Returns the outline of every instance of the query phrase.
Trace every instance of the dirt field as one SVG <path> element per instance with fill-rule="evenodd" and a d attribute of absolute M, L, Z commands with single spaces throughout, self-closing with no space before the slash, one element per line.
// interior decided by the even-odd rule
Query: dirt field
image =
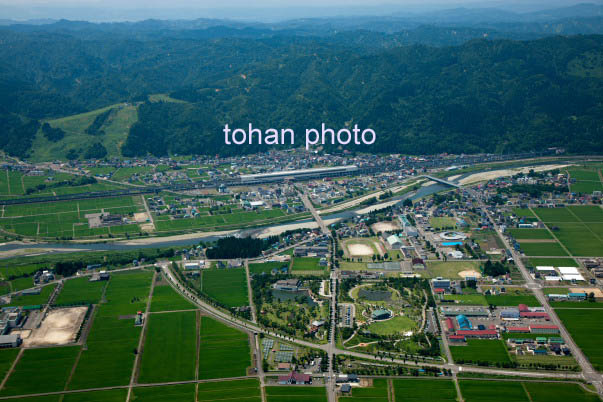
<path fill-rule="evenodd" d="M 603 297 L 603 293 L 600 289 L 596 288 L 574 288 L 576 287 L 568 289 L 573 293 L 586 293 L 587 295 L 591 293 L 594 293 L 594 297 L 598 299 L 602 299 Z"/>
<path fill-rule="evenodd" d="M 530 166 L 521 168 L 505 169 L 483 172 L 470 175 L 460 180 L 459 184 L 464 185 L 476 183 L 482 181 L 493 180 L 501 177 L 512 176 L 518 173 L 528 173 L 532 169 L 536 172 L 558 169 L 569 166 L 564 164 L 560 164 L 556 165 L 552 165 Z"/>
<path fill-rule="evenodd" d="M 351 256 L 371 256 L 375 254 L 373 248 L 368 245 L 364 244 L 356 243 L 346 244 L 348 251 Z"/>
<path fill-rule="evenodd" d="M 73 307 L 71 308 L 63 308 L 50 311 L 43 321 L 40 327 L 32 330 L 28 337 L 23 340 L 24 347 L 59 345 L 63 345 L 74 342 L 79 329 L 85 317 L 88 307 Z"/>
<path fill-rule="evenodd" d="M 390 232 L 395 230 L 399 230 L 401 228 L 394 222 L 379 222 L 372 225 L 373 232 Z"/>
<path fill-rule="evenodd" d="M 477 278 L 481 278 L 483 276 L 479 272 L 471 270 L 466 270 L 458 273 L 459 276 L 463 278 L 464 278 L 468 276 L 473 276 Z"/>

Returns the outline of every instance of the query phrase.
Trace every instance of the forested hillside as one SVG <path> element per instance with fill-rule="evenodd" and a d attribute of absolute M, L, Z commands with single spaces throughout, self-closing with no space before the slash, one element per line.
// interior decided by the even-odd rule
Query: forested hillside
<path fill-rule="evenodd" d="M 603 152 L 603 36 L 551 37 L 529 41 L 474 39 L 457 46 L 443 46 L 443 38 L 436 46 L 403 44 L 399 35 L 354 30 L 327 37 L 290 35 L 193 39 L 165 38 L 134 40 L 99 32 L 89 40 L 65 32 L 24 32 L 8 29 L 0 31 L 0 148 L 19 157 L 32 156 L 34 146 L 52 145 L 75 157 L 103 154 L 83 148 L 67 149 L 74 141 L 91 146 L 103 143 L 111 156 L 121 153 L 125 156 L 179 154 L 227 154 L 255 151 L 266 148 L 224 146 L 222 127 L 252 124 L 260 128 L 291 127 L 300 132 L 323 122 L 336 128 L 355 123 L 377 131 L 377 142 L 368 151 L 397 152 L 416 154 L 443 152 L 512 152 L 560 145 L 573 152 Z M 59 125 L 66 134 L 39 128 L 48 120 L 68 116 L 122 102 L 130 102 L 138 110 L 123 116 L 116 112 L 92 115 L 81 129 Z M 148 95 L 165 93 L 185 102 L 148 102 Z M 422 28 L 431 39 L 445 31 Z M 112 139 L 110 145 L 102 141 L 107 135 Z M 58 156 L 38 153 L 41 158 Z"/>

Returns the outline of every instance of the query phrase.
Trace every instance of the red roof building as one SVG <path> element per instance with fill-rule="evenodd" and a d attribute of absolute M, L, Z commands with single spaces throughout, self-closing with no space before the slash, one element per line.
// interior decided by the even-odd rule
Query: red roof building
<path fill-rule="evenodd" d="M 507 327 L 507 331 L 511 333 L 530 333 L 530 327 Z"/>
<path fill-rule="evenodd" d="M 455 329 L 454 324 L 451 318 L 450 317 L 446 319 L 446 324 L 448 331 L 453 332 L 454 332 Z"/>
<path fill-rule="evenodd" d="M 457 332 L 456 330 L 456 335 L 461 335 L 467 338 L 494 338 L 498 337 L 498 332 L 495 330 L 458 330 Z"/>
<path fill-rule="evenodd" d="M 464 342 L 465 340 L 465 336 L 461 335 L 451 335 L 447 338 L 452 342 Z"/>
<path fill-rule="evenodd" d="M 520 312 L 525 312 L 529 311 L 529 309 L 527 305 L 525 304 L 519 304 L 518 308 Z"/>
<path fill-rule="evenodd" d="M 280 384 L 312 384 L 312 379 L 311 375 L 302 374 L 295 371 L 293 371 L 287 375 L 277 377 Z"/>
<path fill-rule="evenodd" d="M 550 319 L 549 315 L 545 312 L 532 312 L 528 311 L 526 312 L 520 312 L 520 317 L 525 318 L 540 318 L 544 319 L 548 321 Z"/>

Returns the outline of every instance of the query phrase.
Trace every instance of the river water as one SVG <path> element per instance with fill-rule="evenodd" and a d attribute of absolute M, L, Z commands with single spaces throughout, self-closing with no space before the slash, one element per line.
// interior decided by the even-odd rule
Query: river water
<path fill-rule="evenodd" d="M 114 242 L 83 244 L 65 243 L 10 243 L 0 244 L 0 252 L 10 251 L 22 249 L 33 249 L 40 248 L 61 250 L 53 252 L 90 251 L 124 251 L 148 248 L 182 247 L 196 245 L 203 241 L 208 242 L 217 240 L 220 236 L 205 236 L 201 233 L 199 237 L 175 240 L 170 241 L 167 237 L 166 241 L 156 242 L 149 244 L 128 244 L 121 242 Z M 241 236 L 256 235 L 269 227 L 278 232 L 284 232 L 293 228 L 313 228 L 317 226 L 312 218 L 302 220 L 264 227 L 240 230 L 231 234 Z M 373 208 L 379 208 L 379 205 L 389 205 L 393 201 L 397 201 L 396 205 L 400 204 L 407 198 L 414 200 L 439 192 L 448 188 L 446 185 L 438 183 L 419 188 L 416 192 L 407 194 L 393 198 L 384 203 L 374 205 Z M 360 206 L 356 209 L 331 214 L 322 217 L 324 221 L 334 221 L 351 218 L 355 216 L 359 215 L 356 211 L 364 209 L 364 206 Z"/>

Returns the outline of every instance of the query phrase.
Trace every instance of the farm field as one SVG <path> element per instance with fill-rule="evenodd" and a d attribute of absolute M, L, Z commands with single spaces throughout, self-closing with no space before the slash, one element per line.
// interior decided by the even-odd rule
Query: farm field
<path fill-rule="evenodd" d="M 55 238 L 76 238 L 125 233 L 138 234 L 140 230 L 139 226 L 134 224 L 110 227 L 90 228 L 85 214 L 98 213 L 102 210 L 112 213 L 126 215 L 131 215 L 142 210 L 140 197 L 126 197 L 120 197 L 67 201 L 61 201 L 49 203 L 36 203 L 24 205 L 12 205 L 4 207 L 4 213 L 0 219 L 0 227 L 9 232 L 28 237 Z"/>
<path fill-rule="evenodd" d="M 248 294 L 246 274 L 244 268 L 213 269 L 207 269 L 202 271 L 202 291 L 213 299 L 221 303 L 228 308 L 248 305 Z"/>
<path fill-rule="evenodd" d="M 196 339 L 196 311 L 179 312 L 149 315 L 138 383 L 156 383 L 191 380 L 195 378 L 195 356 L 197 352 Z"/>
<path fill-rule="evenodd" d="M 297 257 L 293 259 L 292 268 L 292 272 L 309 271 L 324 271 L 326 267 L 323 267 L 319 265 L 320 258 L 314 257 L 305 257 L 303 258 Z"/>
<path fill-rule="evenodd" d="M 525 240 L 538 239 L 536 240 L 545 239 L 553 239 L 553 238 L 547 229 L 509 229 L 509 233 L 517 240 Z"/>
<path fill-rule="evenodd" d="M 323 387 L 310 387 L 274 386 L 269 386 L 265 388 L 267 398 L 267 402 L 327 402 L 327 398 L 326 389 Z"/>
<path fill-rule="evenodd" d="M 42 305 L 47 303 L 50 297 L 57 285 L 55 283 L 43 287 L 39 295 L 22 295 L 16 296 L 11 298 L 11 303 L 4 306 L 17 306 L 38 305 Z M 31 281 L 31 278 L 26 278 Z"/>
<path fill-rule="evenodd" d="M 203 315 L 201 319 L 201 325 L 200 334 L 201 340 L 199 354 L 199 379 L 205 379 L 224 378 L 242 376 L 247 375 L 247 369 L 250 365 L 251 355 L 248 335 Z M 222 363 L 228 360 L 228 366 Z"/>
<path fill-rule="evenodd" d="M 603 255 L 603 209 L 598 206 L 570 206 L 562 208 L 540 208 L 533 210 L 541 219 L 553 232 L 554 236 L 575 256 L 599 256 Z M 559 254 L 539 254 L 554 256 Z"/>
<path fill-rule="evenodd" d="M 133 317 L 137 312 L 145 310 L 153 274 L 148 271 L 134 271 L 125 273 L 117 273 L 112 275 L 105 295 L 107 302 L 99 306 L 93 319 L 92 328 L 87 340 L 87 350 L 83 351 L 73 377 L 69 385 L 69 389 L 77 389 L 129 384 L 130 377 L 135 356 L 134 350 L 137 346 L 141 328 L 135 326 Z"/>
<path fill-rule="evenodd" d="M 454 383 L 450 380 L 414 379 L 395 379 L 392 382 L 396 402 L 412 401 L 433 402 L 444 402 L 448 401 L 452 402 L 456 401 L 457 395 L 456 389 Z"/>
<path fill-rule="evenodd" d="M 106 281 L 89 282 L 89 277 L 82 277 L 65 281 L 65 282 L 54 304 L 59 305 L 95 304 L 99 302 L 104 288 L 108 282 Z"/>
<path fill-rule="evenodd" d="M 540 266 L 548 266 L 561 267 L 559 266 L 568 267 L 579 267 L 579 265 L 574 259 L 570 258 L 537 258 L 531 257 L 528 261 L 533 267 Z"/>
<path fill-rule="evenodd" d="M 19 349 L 13 348 L 8 349 L 0 349 L 0 378 L 4 378 L 6 374 L 10 369 L 11 366 L 19 352 Z"/>
<path fill-rule="evenodd" d="M 351 396 L 340 397 L 340 401 L 351 402 L 388 402 L 388 385 L 387 380 L 383 379 L 373 379 L 373 386 L 364 388 L 353 388 Z"/>
<path fill-rule="evenodd" d="M 248 402 L 261 402 L 261 394 L 259 381 L 256 379 L 244 379 L 246 380 L 227 381 L 200 383 L 198 390 L 198 402 L 217 402 L 225 400 L 242 400 Z"/>
<path fill-rule="evenodd" d="M 603 340 L 603 309 L 564 309 L 556 308 L 555 311 L 571 335 L 571 336 L 587 357 L 595 369 L 599 371 L 603 371 L 603 350 L 601 347 Z"/>
<path fill-rule="evenodd" d="M 459 384 L 461 392 L 465 401 L 470 402 L 530 402 L 529 398 L 520 382 L 500 382 L 490 381 L 468 380 L 459 380 Z"/>
<path fill-rule="evenodd" d="M 510 358 L 502 340 L 468 339 L 467 346 L 455 346 L 451 345 L 450 348 L 453 358 L 456 363 L 469 362 L 477 363 L 478 362 L 488 362 L 493 364 L 498 363 L 510 363 Z"/>
<path fill-rule="evenodd" d="M 523 382 L 464 380 L 460 380 L 459 383 L 462 394 L 466 402 L 496 402 L 500 401 L 511 402 L 564 402 L 568 401 L 577 402 L 599 402 L 600 400 L 596 394 L 588 392 L 577 384 L 571 383 L 560 383 L 550 382 L 546 383 L 529 381 Z"/>
<path fill-rule="evenodd" d="M 178 385 L 154 387 L 137 387 L 133 389 L 133 400 L 140 402 L 162 402 L 166 401 L 175 402 L 195 402 L 195 384 L 184 384 L 182 385 Z"/>
<path fill-rule="evenodd" d="M 172 311 L 177 310 L 196 309 L 196 307 L 191 303 L 179 294 L 168 284 L 164 282 L 159 282 L 154 287 L 150 310 L 151 312 Z"/>
<path fill-rule="evenodd" d="M 114 389 L 116 390 L 99 391 L 95 391 L 82 393 L 78 393 L 64 394 L 63 402 L 124 402 L 127 397 L 127 389 Z"/>
<path fill-rule="evenodd" d="M 524 242 L 520 242 L 520 246 L 523 253 L 527 256 L 568 256 L 567 252 L 556 242 L 544 243 L 531 243 L 523 241 Z"/>
<path fill-rule="evenodd" d="M 524 382 L 523 384 L 527 393 L 528 393 L 532 402 L 564 402 L 568 401 L 577 402 L 600 402 L 600 398 L 596 394 L 590 393 L 585 390 L 577 384 L 559 383 L 548 383 L 546 384 L 534 382 Z"/>
<path fill-rule="evenodd" d="M 539 307 L 540 305 L 539 301 L 535 296 L 527 294 L 522 295 L 506 294 L 501 294 L 497 295 L 489 295 L 485 296 L 487 303 L 497 306 L 517 306 L 520 304 L 525 304 L 530 307 Z"/>
<path fill-rule="evenodd" d="M 77 356 L 80 351 L 79 345 L 74 347 L 49 348 L 29 349 L 25 350 L 7 381 L 4 387 L 0 393 L 3 396 L 62 391 L 74 365 Z M 35 390 L 32 390 L 32 380 L 35 379 Z"/>

